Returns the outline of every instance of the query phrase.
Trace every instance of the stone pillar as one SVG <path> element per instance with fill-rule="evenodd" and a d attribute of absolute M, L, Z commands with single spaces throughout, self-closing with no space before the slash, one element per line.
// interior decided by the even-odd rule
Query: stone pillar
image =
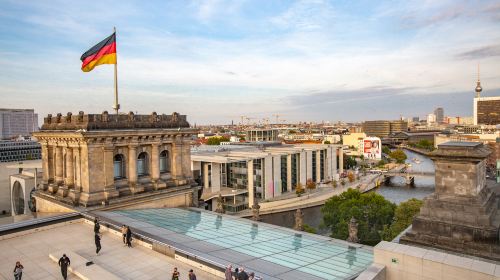
<path fill-rule="evenodd" d="M 292 190 L 292 164 L 291 160 L 292 160 L 291 154 L 288 154 L 287 157 L 287 192 L 291 192 Z"/>
<path fill-rule="evenodd" d="M 248 162 L 247 160 L 247 178 L 248 186 L 247 184 L 248 192 L 248 198 L 249 208 L 251 208 L 254 204 L 255 199 L 254 196 L 254 189 L 253 170 L 253 160 L 249 160 Z"/>
<path fill-rule="evenodd" d="M 160 168 L 159 163 L 160 165 L 159 158 L 159 144 L 154 142 L 151 146 L 151 164 L 150 162 L 151 170 L 151 179 L 153 183 L 153 185 L 156 185 L 160 177 Z"/>
<path fill-rule="evenodd" d="M 132 193 L 135 193 L 139 191 L 139 189 L 137 189 L 137 145 L 129 145 L 128 148 L 129 152 L 128 161 L 129 179 L 128 177 L 129 186 L 131 190 Z"/>
<path fill-rule="evenodd" d="M 113 145 L 109 144 L 103 148 L 104 168 L 104 174 L 105 178 L 104 183 L 104 193 L 105 201 L 119 196 L 119 193 L 114 183 L 114 149 Z"/>
<path fill-rule="evenodd" d="M 62 185 L 63 183 L 63 162 L 62 147 L 60 146 L 56 146 L 55 149 L 55 181 L 56 185 Z"/>
<path fill-rule="evenodd" d="M 322 151 L 318 150 L 313 152 L 317 153 L 316 154 L 316 162 L 312 164 L 316 164 L 316 183 L 319 183 L 321 180 L 321 152 Z"/>
<path fill-rule="evenodd" d="M 50 177 L 49 162 L 49 150 L 47 144 L 48 143 L 42 143 L 42 170 L 43 168 L 42 186 L 43 190 L 46 190 L 47 187 L 49 182 Z"/>
<path fill-rule="evenodd" d="M 74 163 L 75 168 L 74 179 L 74 188 L 70 189 L 69 192 L 68 196 L 70 197 L 73 202 L 73 204 L 77 205 L 79 201 L 81 189 L 81 171 L 80 152 L 80 148 L 78 147 L 74 147 L 72 153 L 73 153 L 75 162 Z"/>
<path fill-rule="evenodd" d="M 183 175 L 182 151 L 183 145 L 180 138 L 182 136 L 176 136 L 176 138 L 172 144 L 172 161 L 171 174 L 174 181 L 176 185 L 181 185 L 185 184 L 185 179 Z"/>
<path fill-rule="evenodd" d="M 71 147 L 67 147 L 69 148 L 66 148 L 66 174 L 65 183 L 68 188 L 70 188 L 74 186 L 74 179 L 73 150 Z"/>
<path fill-rule="evenodd" d="M 299 182 L 304 186 L 306 185 L 307 181 L 307 154 L 305 151 L 301 151 L 300 154 L 300 161 L 299 163 L 300 167 L 299 178 Z"/>

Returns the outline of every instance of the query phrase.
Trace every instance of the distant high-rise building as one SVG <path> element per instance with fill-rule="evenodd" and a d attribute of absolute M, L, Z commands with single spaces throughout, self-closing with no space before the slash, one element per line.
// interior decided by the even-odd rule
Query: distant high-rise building
<path fill-rule="evenodd" d="M 434 110 L 434 113 L 436 117 L 436 122 L 439 123 L 444 123 L 444 109 L 440 107 L 439 107 Z"/>
<path fill-rule="evenodd" d="M 365 121 L 363 124 L 363 130 L 366 134 L 368 136 L 383 138 L 388 136 L 393 133 L 404 131 L 407 131 L 408 127 L 408 123 L 406 121 L 398 120 L 394 121 L 384 120 L 377 120 L 375 121 Z"/>
<path fill-rule="evenodd" d="M 436 122 L 436 115 L 432 113 L 431 113 L 427 115 L 427 122 L 428 124 L 432 124 Z"/>
<path fill-rule="evenodd" d="M 33 132 L 38 130 L 38 115 L 34 113 L 34 109 L 4 109 L 0 108 L 0 139 L 7 139 L 19 136 L 29 136 Z"/>
<path fill-rule="evenodd" d="M 478 77 L 477 84 L 475 90 L 476 95 L 473 101 L 474 125 L 495 125 L 500 124 L 500 96 L 492 97 L 481 97 L 480 94 L 482 92 L 482 88 L 480 83 L 479 70 L 478 68 Z"/>
<path fill-rule="evenodd" d="M 414 122 L 419 122 L 419 120 L 420 122 L 419 117 L 413 117 L 412 120 Z"/>

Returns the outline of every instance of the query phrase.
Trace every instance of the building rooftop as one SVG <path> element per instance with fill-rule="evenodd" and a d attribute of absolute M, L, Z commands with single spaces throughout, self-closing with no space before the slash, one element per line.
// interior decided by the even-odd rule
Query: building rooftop
<path fill-rule="evenodd" d="M 50 114 L 44 118 L 44 122 L 40 131 L 63 130 L 83 130 L 87 131 L 92 130 L 117 129 L 137 129 L 160 128 L 190 128 L 186 115 L 181 115 L 175 112 L 170 115 L 159 115 L 155 112 L 149 115 L 136 115 L 132 112 L 125 114 L 109 114 L 106 110 L 101 114 L 85 114 L 82 110 L 76 116 L 69 112 L 64 116 L 59 112 L 55 117 Z"/>
<path fill-rule="evenodd" d="M 181 251 L 193 258 L 224 267 L 229 264 L 240 267 L 244 267 L 246 271 L 252 271 L 267 280 L 282 279 L 291 280 L 306 279 L 310 280 L 323 279 L 351 279 L 360 273 L 372 263 L 372 248 L 326 237 L 305 233 L 267 224 L 230 216 L 194 209 L 164 208 L 160 209 L 124 210 L 109 212 L 95 212 L 101 217 L 112 220 L 118 223 L 130 225 L 142 234 L 169 245 L 177 251 Z"/>

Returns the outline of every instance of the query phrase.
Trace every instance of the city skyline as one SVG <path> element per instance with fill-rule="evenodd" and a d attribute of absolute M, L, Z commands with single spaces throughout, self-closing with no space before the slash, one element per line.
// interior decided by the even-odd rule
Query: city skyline
<path fill-rule="evenodd" d="M 102 66 L 89 73 L 81 72 L 79 58 L 84 51 L 113 32 L 113 25 L 117 27 L 119 89 L 122 112 L 134 111 L 166 113 L 176 111 L 189 116 L 189 122 L 198 124 L 239 122 L 240 115 L 262 118 L 278 113 L 289 122 L 305 121 L 354 121 L 419 116 L 424 116 L 436 107 L 443 107 L 447 115 L 471 116 L 478 61 L 481 65 L 482 96 L 500 95 L 500 74 L 495 67 L 500 61 L 500 30 L 496 27 L 500 21 L 500 5 L 492 1 L 480 1 L 473 4 L 466 1 L 413 1 L 401 3 L 364 1 L 355 3 L 347 1 L 220 1 L 180 1 L 139 3 L 107 1 L 100 2 L 106 13 L 88 11 L 88 3 L 4 1 L 0 5 L 0 41 L 0 75 L 2 107 L 33 108 L 42 116 L 52 113 L 83 110 L 90 113 L 112 112 L 113 92 L 113 66 Z"/>

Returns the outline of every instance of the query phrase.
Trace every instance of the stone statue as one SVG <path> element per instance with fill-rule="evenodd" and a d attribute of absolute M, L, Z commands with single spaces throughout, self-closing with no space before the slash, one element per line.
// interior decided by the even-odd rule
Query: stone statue
<path fill-rule="evenodd" d="M 295 217 L 295 221 L 294 230 L 296 230 L 303 231 L 304 227 L 303 226 L 303 214 L 300 208 L 296 210 Z"/>
<path fill-rule="evenodd" d="M 104 122 L 108 122 L 109 120 L 109 115 L 107 111 L 103 111 L 103 113 L 101 115 L 101 120 Z"/>
<path fill-rule="evenodd" d="M 223 214 L 224 212 L 225 214 L 225 211 L 223 207 L 223 200 L 221 195 L 220 193 L 217 199 L 217 205 L 215 211 L 215 212 Z"/>
<path fill-rule="evenodd" d="M 260 205 L 255 201 L 254 205 L 252 207 L 252 220 L 255 221 L 259 221 L 260 219 Z"/>
<path fill-rule="evenodd" d="M 70 112 L 68 112 L 66 118 L 65 119 L 66 123 L 71 123 L 72 115 L 72 113 Z"/>
<path fill-rule="evenodd" d="M 359 239 L 357 235 L 358 233 L 358 223 L 357 221 L 353 216 L 350 221 L 348 226 L 349 236 L 347 239 L 348 242 L 359 243 Z"/>

